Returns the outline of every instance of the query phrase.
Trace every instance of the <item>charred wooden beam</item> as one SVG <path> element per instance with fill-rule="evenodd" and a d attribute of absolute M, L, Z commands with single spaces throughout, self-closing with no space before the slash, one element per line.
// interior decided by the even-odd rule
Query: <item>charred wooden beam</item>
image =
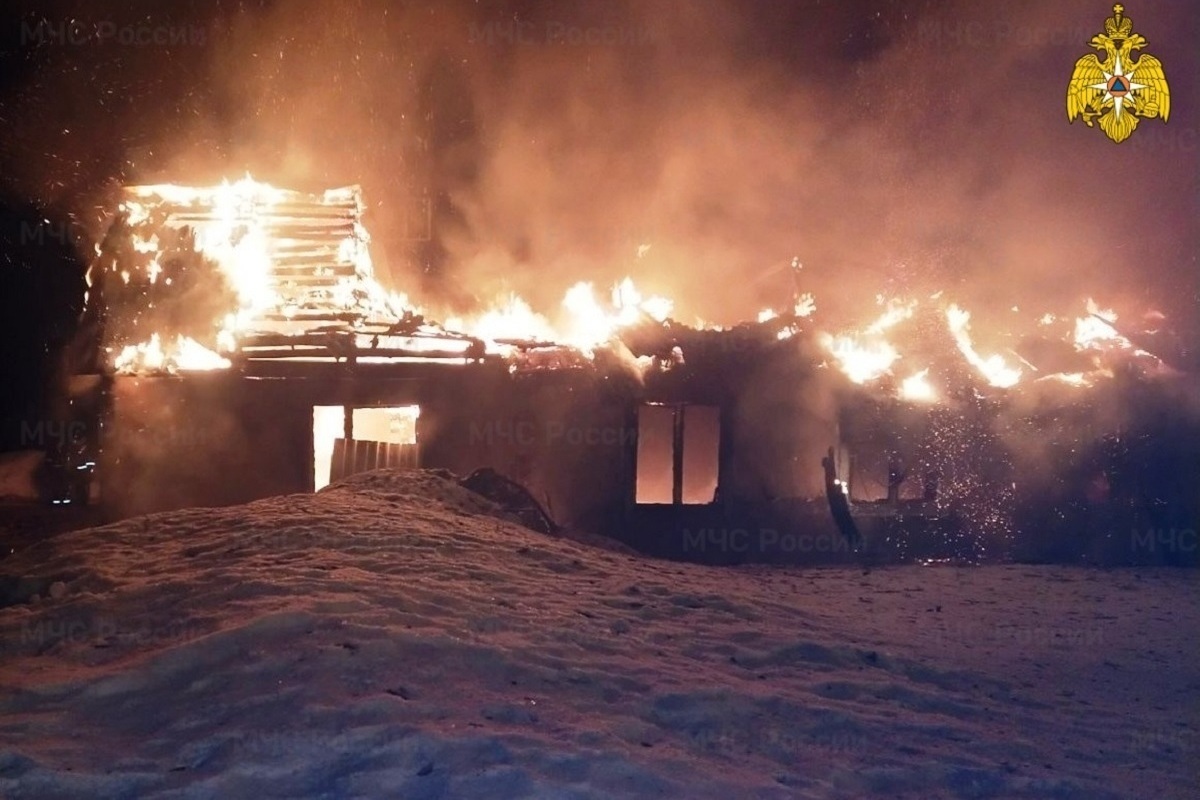
<path fill-rule="evenodd" d="M 330 252 L 326 249 L 303 252 L 270 252 L 271 266 L 272 270 L 277 271 L 284 269 L 348 268 L 353 271 L 355 264 L 351 262 L 339 259 L 337 252 Z"/>
<path fill-rule="evenodd" d="M 346 360 L 353 357 L 345 352 L 333 348 L 285 347 L 274 348 L 252 348 L 239 351 L 239 357 L 243 360 L 292 359 L 305 359 L 331 361 Z M 459 351 L 391 350 L 358 354 L 358 360 L 394 361 L 398 363 L 409 361 L 448 362 L 459 363 L 469 360 L 475 360 L 472 355 Z"/>
<path fill-rule="evenodd" d="M 830 447 L 822 461 L 826 496 L 835 525 L 854 551 L 861 551 L 862 540 L 856 524 L 851 513 L 847 494 L 838 479 L 835 467 L 834 447 Z"/>

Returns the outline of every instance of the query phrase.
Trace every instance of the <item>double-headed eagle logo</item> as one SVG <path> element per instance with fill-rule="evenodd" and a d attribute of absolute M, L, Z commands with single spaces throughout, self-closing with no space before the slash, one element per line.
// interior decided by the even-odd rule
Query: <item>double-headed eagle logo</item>
<path fill-rule="evenodd" d="M 1080 116 L 1089 128 L 1097 121 L 1101 130 L 1114 142 L 1122 142 L 1132 134 L 1141 119 L 1159 117 L 1166 123 L 1170 109 L 1169 90 L 1161 62 L 1151 54 L 1143 54 L 1134 61 L 1131 53 L 1144 47 L 1148 40 L 1132 31 L 1132 21 L 1123 15 L 1124 7 L 1119 4 L 1113 6 L 1114 16 L 1104 22 L 1104 32 L 1092 37 L 1090 45 L 1106 55 L 1102 62 L 1096 54 L 1087 54 L 1077 61 L 1067 91 L 1066 104 L 1069 123 Z"/>

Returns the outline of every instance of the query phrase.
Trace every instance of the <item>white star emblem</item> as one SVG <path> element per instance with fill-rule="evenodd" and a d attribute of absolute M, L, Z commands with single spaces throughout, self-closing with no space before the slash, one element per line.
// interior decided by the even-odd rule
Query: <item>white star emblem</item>
<path fill-rule="evenodd" d="M 1113 102 L 1114 108 L 1114 117 L 1119 118 L 1121 114 L 1126 95 L 1132 92 L 1147 87 L 1132 80 L 1135 69 L 1126 74 L 1123 71 L 1123 66 L 1119 54 L 1114 56 L 1114 72 L 1103 71 L 1105 82 L 1090 85 L 1090 87 L 1104 92 L 1103 103 Z"/>

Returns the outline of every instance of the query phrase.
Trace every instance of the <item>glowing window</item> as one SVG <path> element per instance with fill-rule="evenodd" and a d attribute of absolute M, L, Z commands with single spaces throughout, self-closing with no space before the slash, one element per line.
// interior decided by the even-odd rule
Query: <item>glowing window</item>
<path fill-rule="evenodd" d="M 359 441 L 369 441 L 393 444 L 417 444 L 416 425 L 420 410 L 418 405 L 382 408 L 354 408 L 351 415 L 352 438 Z M 345 406 L 313 406 L 313 485 L 315 491 L 330 483 L 331 466 L 336 440 L 344 438 Z"/>
<path fill-rule="evenodd" d="M 638 441 L 636 502 L 648 504 L 705 504 L 714 502 L 719 470 L 720 415 L 717 407 L 686 404 L 667 404 L 647 403 L 640 407 L 638 415 Z"/>

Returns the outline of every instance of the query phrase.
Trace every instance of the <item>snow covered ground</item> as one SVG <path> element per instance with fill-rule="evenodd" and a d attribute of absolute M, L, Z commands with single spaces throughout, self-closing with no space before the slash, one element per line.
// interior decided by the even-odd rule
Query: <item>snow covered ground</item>
<path fill-rule="evenodd" d="M 713 568 L 651 561 L 531 532 L 495 517 L 488 502 L 431 473 L 369 473 L 312 495 L 280 497 L 232 508 L 185 510 L 60 535 L 0 561 L 0 572 L 23 577 L 17 603 L 0 610 L 0 794 L 7 798 L 102 797 L 595 797 L 1057 797 L 1197 797 L 1200 595 L 1195 573 L 1162 569 L 1112 570 L 1019 566 L 852 569 Z"/>

